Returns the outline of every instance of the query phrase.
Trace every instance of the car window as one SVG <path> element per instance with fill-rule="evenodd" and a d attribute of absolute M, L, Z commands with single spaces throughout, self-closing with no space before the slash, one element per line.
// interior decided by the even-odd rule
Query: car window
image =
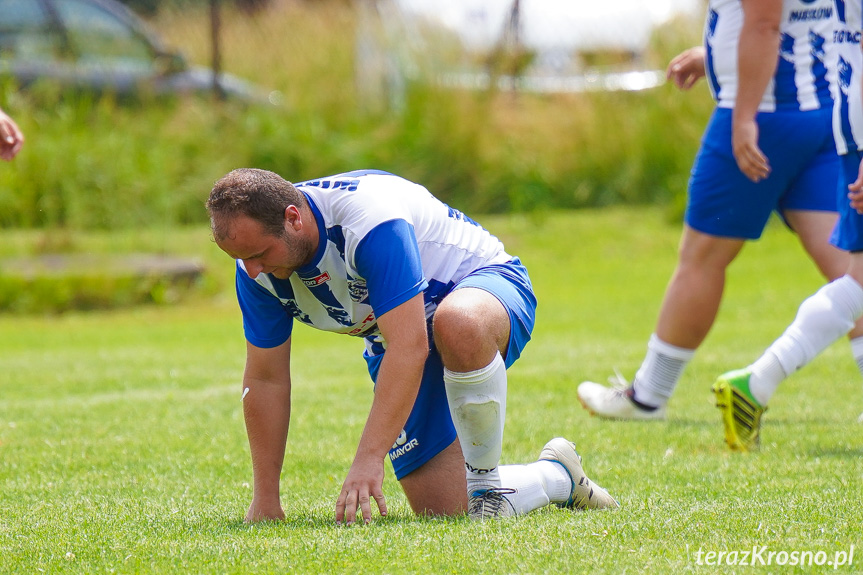
<path fill-rule="evenodd" d="M 0 0 L 0 59 L 7 60 L 50 60 L 60 56 L 62 44 L 62 37 L 58 30 L 52 27 L 52 23 L 40 2 L 35 0 Z"/>
<path fill-rule="evenodd" d="M 78 64 L 86 66 L 111 67 L 133 70 L 152 68 L 154 56 L 148 42 L 127 23 L 112 13 L 95 4 L 80 0 L 54 0 L 56 10 L 66 29 L 70 44 L 78 56 Z"/>

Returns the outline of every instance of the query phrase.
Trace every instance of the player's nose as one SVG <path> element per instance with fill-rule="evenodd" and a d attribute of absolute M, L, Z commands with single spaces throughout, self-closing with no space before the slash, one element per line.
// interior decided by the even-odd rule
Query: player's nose
<path fill-rule="evenodd" d="M 263 265 L 261 263 L 250 260 L 243 260 L 244 266 L 250 278 L 254 279 L 261 273 L 263 269 Z"/>

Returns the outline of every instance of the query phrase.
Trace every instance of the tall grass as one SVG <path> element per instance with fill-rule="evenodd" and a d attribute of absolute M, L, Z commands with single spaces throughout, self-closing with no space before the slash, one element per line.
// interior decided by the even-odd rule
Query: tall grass
<path fill-rule="evenodd" d="M 0 93 L 0 103 L 18 119 L 28 139 L 17 161 L 0 167 L 0 226 L 86 229 L 204 222 L 202 203 L 212 182 L 233 167 L 252 166 L 273 170 L 295 181 L 362 167 L 386 169 L 422 183 L 446 201 L 475 213 L 480 212 L 658 202 L 669 206 L 669 216 L 678 216 L 690 164 L 712 103 L 704 88 L 683 96 L 667 85 L 640 93 L 593 93 L 543 96 L 523 94 L 445 90 L 422 84 L 409 85 L 400 111 L 363 104 L 354 71 L 355 15 L 350 2 L 271 2 L 269 9 L 251 15 L 223 7 L 223 69 L 283 94 L 282 106 L 251 106 L 192 98 L 119 102 L 111 98 L 62 97 L 49 88 L 21 95 L 8 83 Z M 209 22 L 205 6 L 183 10 L 166 8 L 153 19 L 153 27 L 195 64 L 209 65 Z M 661 68 L 676 51 L 698 41 L 699 25 L 676 23 L 658 34 L 649 65 Z"/>

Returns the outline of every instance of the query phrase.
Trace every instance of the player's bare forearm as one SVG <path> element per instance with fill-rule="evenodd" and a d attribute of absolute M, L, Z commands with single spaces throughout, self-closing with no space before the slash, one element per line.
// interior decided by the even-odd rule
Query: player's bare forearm
<path fill-rule="evenodd" d="M 416 399 L 428 350 L 428 344 L 422 296 L 418 295 L 413 299 L 383 315 L 378 321 L 379 327 L 387 342 L 387 350 L 382 361 L 375 388 L 375 397 L 353 461 L 336 504 L 336 521 L 350 524 L 355 522 L 358 508 L 365 523 L 371 520 L 371 500 L 375 501 L 381 514 L 386 515 L 386 505 L 382 490 L 383 476 L 383 460 L 404 426 Z"/>
<path fill-rule="evenodd" d="M 782 9 L 782 0 L 743 0 L 744 20 L 738 42 L 738 87 L 732 121 L 732 149 L 739 168 L 750 179 L 757 182 L 767 177 L 771 171 L 769 161 L 758 146 L 759 131 L 755 118 L 765 91 L 776 69 L 780 38 L 780 24 Z"/>
<path fill-rule="evenodd" d="M 744 19 L 738 43 L 738 92 L 736 97 L 734 116 L 742 121 L 754 119 L 759 105 L 766 89 L 776 69 L 780 38 L 780 25 L 782 9 L 782 0 L 742 0 Z"/>
<path fill-rule="evenodd" d="M 283 354 L 256 348 L 249 352 L 243 384 L 243 411 L 250 448 L 253 472 L 253 500 L 246 516 L 247 521 L 279 519 L 284 518 L 279 497 L 279 483 L 284 457 L 291 412 L 291 390 L 289 368 L 282 363 Z M 283 370 L 272 370 L 273 364 L 282 365 Z M 271 362 L 266 361 L 267 356 L 271 358 Z"/>

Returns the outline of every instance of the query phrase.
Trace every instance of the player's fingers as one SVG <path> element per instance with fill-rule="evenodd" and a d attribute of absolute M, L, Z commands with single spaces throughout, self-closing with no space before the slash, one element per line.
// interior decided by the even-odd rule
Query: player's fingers
<path fill-rule="evenodd" d="M 362 492 L 359 496 L 359 505 L 364 523 L 368 524 L 371 520 L 371 514 L 370 497 L 368 492 Z"/>
<path fill-rule="evenodd" d="M 345 504 L 345 521 L 347 525 L 352 525 L 356 519 L 356 513 L 358 505 L 358 494 L 354 489 L 347 493 Z"/>
<path fill-rule="evenodd" d="M 341 524 L 345 517 L 345 513 L 347 493 L 343 490 L 337 500 L 335 511 L 337 525 Z"/>
<path fill-rule="evenodd" d="M 746 177 L 755 182 L 758 182 L 769 175 L 770 169 L 767 159 L 756 146 L 744 145 L 739 148 L 735 153 L 735 158 L 741 171 Z"/>
<path fill-rule="evenodd" d="M 760 149 L 756 148 L 754 149 L 755 156 L 755 166 L 758 173 L 759 178 L 763 179 L 769 176 L 771 169 L 767 157 L 762 153 Z"/>
<path fill-rule="evenodd" d="M 383 493 L 372 494 L 377 505 L 379 512 L 381 516 L 386 516 L 388 513 L 386 502 L 386 500 Z"/>

